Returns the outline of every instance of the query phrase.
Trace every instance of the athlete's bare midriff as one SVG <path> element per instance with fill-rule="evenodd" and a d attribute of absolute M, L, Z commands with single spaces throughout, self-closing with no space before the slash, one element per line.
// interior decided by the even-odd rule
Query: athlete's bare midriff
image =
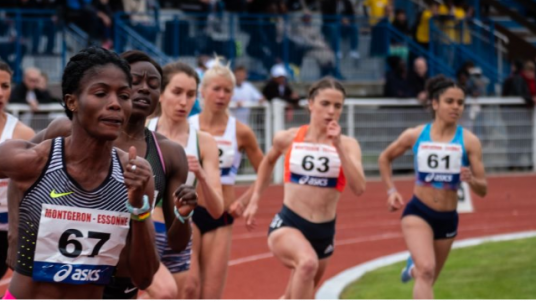
<path fill-rule="evenodd" d="M 224 211 L 228 211 L 231 204 L 236 200 L 235 189 L 233 185 L 222 185 L 222 189 L 224 204 Z"/>
<path fill-rule="evenodd" d="M 301 217 L 313 223 L 319 223 L 331 221 L 335 219 L 337 206 L 341 193 L 335 189 L 325 188 L 295 184 L 293 183 L 285 183 L 284 190 L 284 204 Z"/>
<path fill-rule="evenodd" d="M 418 198 L 429 207 L 436 211 L 443 212 L 453 211 L 457 209 L 458 197 L 457 191 L 444 189 L 438 189 L 431 187 L 420 186 L 416 185 L 414 189 L 414 195 Z"/>

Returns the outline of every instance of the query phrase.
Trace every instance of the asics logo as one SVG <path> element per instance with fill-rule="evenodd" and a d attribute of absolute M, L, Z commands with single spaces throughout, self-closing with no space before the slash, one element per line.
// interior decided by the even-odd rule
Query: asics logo
<path fill-rule="evenodd" d="M 73 193 L 75 192 L 73 192 L 57 193 L 54 188 L 50 193 L 50 197 L 53 198 L 57 198 L 69 195 Z"/>
<path fill-rule="evenodd" d="M 426 176 L 424 181 L 427 182 L 432 182 L 434 178 L 435 174 L 434 173 L 430 173 L 432 174 L 429 174 Z"/>
<path fill-rule="evenodd" d="M 307 176 L 303 176 L 299 179 L 298 183 L 301 185 L 305 185 L 318 186 L 324 187 L 328 186 L 328 179 L 324 178 L 318 178 Z"/>
<path fill-rule="evenodd" d="M 78 268 L 73 271 L 73 266 L 69 264 L 65 264 L 61 268 L 53 277 L 54 282 L 61 282 L 65 280 L 69 277 L 74 281 L 97 281 L 100 279 L 100 275 L 101 269 L 78 269 Z"/>
<path fill-rule="evenodd" d="M 53 278 L 54 282 L 61 282 L 67 278 L 71 273 L 73 268 L 72 267 L 72 266 L 67 264 L 61 267 L 62 269 L 57 272 L 54 276 Z"/>

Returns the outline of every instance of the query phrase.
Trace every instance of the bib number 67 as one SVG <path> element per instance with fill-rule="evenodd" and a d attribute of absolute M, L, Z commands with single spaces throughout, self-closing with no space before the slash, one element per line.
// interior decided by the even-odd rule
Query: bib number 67
<path fill-rule="evenodd" d="M 60 253 L 66 257 L 73 258 L 80 256 L 83 250 L 83 246 L 81 242 L 76 238 L 85 238 L 82 232 L 76 229 L 67 229 L 61 236 L 59 240 L 58 247 Z M 105 243 L 110 239 L 110 233 L 105 233 L 89 231 L 87 238 L 99 240 L 88 257 L 94 257 L 98 255 L 100 250 Z"/>

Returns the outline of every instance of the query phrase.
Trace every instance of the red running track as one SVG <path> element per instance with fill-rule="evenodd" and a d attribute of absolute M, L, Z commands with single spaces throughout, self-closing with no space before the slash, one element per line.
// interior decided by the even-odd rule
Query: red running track
<path fill-rule="evenodd" d="M 338 207 L 337 228 L 335 251 L 324 277 L 325 280 L 348 268 L 378 257 L 406 250 L 399 224 L 400 212 L 390 214 L 386 209 L 386 194 L 382 183 L 372 181 L 368 183 L 366 193 L 358 199 L 345 190 Z M 258 228 L 251 233 L 245 229 L 243 219 L 235 222 L 228 279 L 223 298 L 232 299 L 274 299 L 280 297 L 284 291 L 290 272 L 271 256 L 266 241 L 268 226 L 274 216 L 279 210 L 282 204 L 283 190 L 282 186 L 271 186 L 263 197 L 257 218 Z M 458 239 L 531 230 L 536 230 L 536 175 L 524 175 L 493 176 L 488 178 L 489 188 L 487 197 L 483 199 L 473 196 L 474 213 L 460 214 L 460 226 Z M 397 181 L 397 186 L 407 201 L 412 195 L 413 179 Z M 0 293 L 4 293 L 9 275 L 0 282 Z"/>

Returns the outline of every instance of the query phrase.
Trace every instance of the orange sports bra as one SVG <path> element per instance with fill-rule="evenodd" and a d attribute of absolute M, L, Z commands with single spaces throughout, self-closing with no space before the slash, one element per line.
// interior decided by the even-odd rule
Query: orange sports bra
<path fill-rule="evenodd" d="M 308 125 L 303 125 L 298 131 L 296 136 L 286 154 L 284 171 L 285 181 L 302 185 L 307 185 L 328 188 L 334 188 L 342 193 L 346 184 L 346 179 L 341 166 L 341 162 L 337 151 L 333 146 L 322 144 L 303 142 L 308 129 Z"/>

